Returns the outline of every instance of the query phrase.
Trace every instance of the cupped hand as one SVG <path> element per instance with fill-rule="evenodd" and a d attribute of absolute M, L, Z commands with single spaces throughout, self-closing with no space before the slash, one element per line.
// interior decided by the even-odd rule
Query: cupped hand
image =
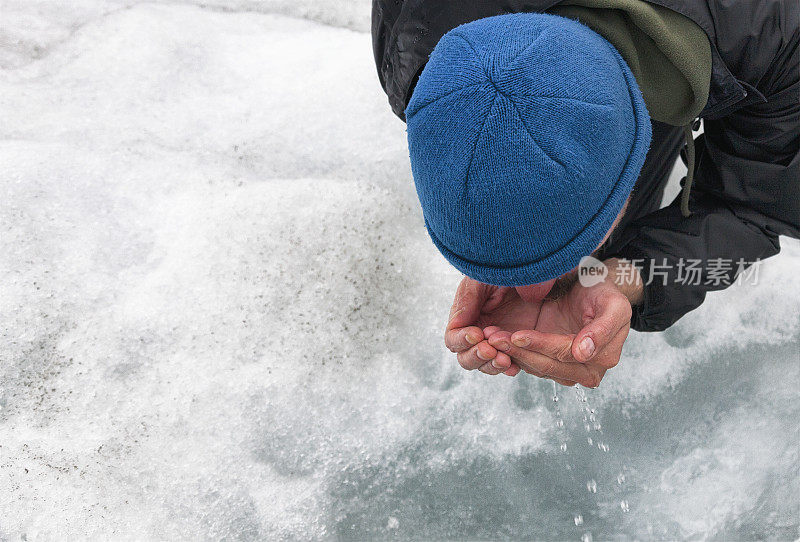
<path fill-rule="evenodd" d="M 556 300 L 547 300 L 538 309 L 539 315 L 535 326 L 526 330 L 510 329 L 501 326 L 487 337 L 489 344 L 500 354 L 505 354 L 526 371 L 537 376 L 549 378 L 561 384 L 570 386 L 576 383 L 592 388 L 599 385 L 606 371 L 617 364 L 630 328 L 631 304 L 627 297 L 611 282 L 604 282 L 587 288 L 576 282 L 564 296 Z"/>
<path fill-rule="evenodd" d="M 467 370 L 477 369 L 485 373 L 495 375 L 502 372 L 510 376 L 516 375 L 521 369 L 506 353 L 500 352 L 485 339 L 502 329 L 508 332 L 536 328 L 542 303 L 525 302 L 514 288 L 487 285 L 466 277 L 461 282 L 456 293 L 445 333 L 445 344 L 451 351 L 456 353 L 460 365 Z"/>

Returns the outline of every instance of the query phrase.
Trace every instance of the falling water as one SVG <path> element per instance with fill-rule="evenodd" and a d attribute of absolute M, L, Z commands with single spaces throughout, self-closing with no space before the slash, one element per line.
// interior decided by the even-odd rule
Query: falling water
<path fill-rule="evenodd" d="M 577 400 L 581 408 L 582 424 L 586 434 L 586 444 L 592 449 L 600 453 L 607 454 L 610 450 L 610 446 L 604 441 L 602 425 L 598 420 L 597 411 L 589 402 L 586 392 L 580 386 L 576 385 L 575 390 Z M 586 489 L 597 506 L 601 498 L 602 490 L 598 493 L 599 484 L 593 476 L 586 480 Z M 628 500 L 624 498 L 619 502 L 619 509 L 624 513 L 628 512 L 630 508 Z M 584 517 L 582 513 L 577 513 L 574 517 L 575 526 L 582 526 L 584 522 Z M 621 487 L 625 480 L 625 472 L 620 472 L 617 477 L 617 485 Z M 585 531 L 582 536 L 581 540 L 592 540 L 592 531 Z M 564 424 L 559 411 L 557 417 L 557 424 Z M 560 440 L 564 441 L 563 434 Z M 562 450 L 566 449 L 562 445 Z"/>

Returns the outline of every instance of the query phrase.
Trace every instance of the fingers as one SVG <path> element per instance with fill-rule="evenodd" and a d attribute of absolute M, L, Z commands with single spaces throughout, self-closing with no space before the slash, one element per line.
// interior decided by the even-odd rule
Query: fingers
<path fill-rule="evenodd" d="M 501 331 L 494 332 L 489 339 L 491 345 L 492 342 L 504 347 L 509 344 L 512 334 L 506 331 Z M 517 368 L 515 374 L 522 370 L 527 373 L 544 379 L 547 376 L 532 367 L 525 365 L 521 365 L 513 360 L 511 361 Z M 498 356 L 505 356 L 510 358 L 508 354 L 504 352 L 498 351 Z"/>
<path fill-rule="evenodd" d="M 552 380 L 557 383 L 564 386 L 571 387 L 576 385 L 576 382 L 562 379 L 551 376 L 545 375 L 536 371 L 532 369 L 526 368 L 525 371 L 526 372 L 533 375 L 543 379 L 547 379 Z"/>
<path fill-rule="evenodd" d="M 488 294 L 487 285 L 481 283 L 465 277 L 459 285 L 454 299 L 445 333 L 445 343 L 448 349 L 454 352 L 462 352 L 471 348 L 484 339 L 483 331 L 479 327 L 472 325 L 477 321 L 482 306 Z"/>
<path fill-rule="evenodd" d="M 524 365 L 520 365 L 522 369 L 525 373 L 530 374 L 539 378 L 545 379 L 549 377 L 540 372 L 528 366 L 523 364 Z"/>
<path fill-rule="evenodd" d="M 459 363 L 464 369 L 469 370 L 479 369 L 488 363 L 491 367 L 491 361 L 496 357 L 497 353 L 496 349 L 489 345 L 486 341 L 482 341 L 468 350 L 457 353 L 457 358 Z"/>
<path fill-rule="evenodd" d="M 495 367 L 491 362 L 488 362 L 479 368 L 479 371 L 489 375 L 495 375 L 499 374 L 504 371 Z"/>
<path fill-rule="evenodd" d="M 609 295 L 599 298 L 596 303 L 596 315 L 590 322 L 586 324 L 576 336 L 572 348 L 572 354 L 575 360 L 582 362 L 586 362 L 590 360 L 599 352 L 603 351 L 618 335 L 622 329 L 629 329 L 631 314 L 631 306 L 627 299 L 621 295 Z"/>
<path fill-rule="evenodd" d="M 458 286 L 448 321 L 447 330 L 456 329 L 474 324 L 477 320 L 480 314 L 481 308 L 488 295 L 488 287 L 487 285 L 465 277 Z"/>
<path fill-rule="evenodd" d="M 492 375 L 500 374 L 511 368 L 512 362 L 509 356 L 496 350 L 485 342 L 481 344 L 485 344 L 495 352 L 495 358 L 489 361 L 479 368 L 479 371 Z"/>
<path fill-rule="evenodd" d="M 520 366 L 513 362 L 507 354 L 498 351 L 495 361 L 495 367 L 500 368 L 505 368 L 504 373 L 508 376 L 516 376 L 521 370 Z M 487 338 L 497 332 L 502 330 L 497 326 L 487 326 L 483 331 L 485 337 Z"/>
<path fill-rule="evenodd" d="M 536 351 L 532 351 L 515 345 L 503 332 L 494 334 L 488 342 L 499 351 L 508 355 L 525 370 L 530 373 L 550 377 L 560 383 L 577 382 L 586 387 L 594 388 L 598 386 L 605 372 L 603 368 L 592 365 L 588 365 L 555 359 Z M 564 352 L 563 337 L 559 339 L 553 334 L 545 334 L 538 332 L 532 332 L 538 335 L 554 335 L 549 337 L 536 337 L 529 335 L 531 345 L 536 340 L 538 346 L 546 345 L 547 351 L 564 359 L 569 359 L 570 354 Z"/>
<path fill-rule="evenodd" d="M 476 326 L 454 329 L 448 329 L 445 334 L 445 345 L 450 351 L 456 353 L 465 351 L 480 343 L 485 338 L 482 330 Z"/>
<path fill-rule="evenodd" d="M 507 354 L 499 352 L 485 341 L 483 341 L 466 351 L 457 353 L 457 358 L 460 365 L 467 370 L 478 370 L 486 374 L 495 375 L 502 373 L 509 374 L 509 376 L 515 376 L 520 370 L 519 366 L 515 365 Z"/>
<path fill-rule="evenodd" d="M 509 339 L 513 346 L 524 348 L 525 350 L 534 351 L 552 359 L 563 362 L 570 362 L 574 361 L 572 354 L 573 342 L 573 336 L 540 332 L 533 330 L 522 330 L 510 335 Z"/>
<path fill-rule="evenodd" d="M 498 352 L 494 349 L 496 353 L 495 357 L 491 362 L 493 366 L 503 372 L 511 367 L 512 361 L 508 355 L 501 352 Z M 488 345 L 488 341 L 486 344 Z"/>
<path fill-rule="evenodd" d="M 574 387 L 577 383 L 573 381 L 562 379 L 555 377 L 542 374 L 532 370 L 525 370 L 529 373 L 542 379 L 552 380 L 560 385 L 567 387 Z"/>
<path fill-rule="evenodd" d="M 605 369 L 609 369 L 614 367 L 619 363 L 621 356 L 623 347 L 629 333 L 629 326 L 625 325 L 622 329 L 621 328 L 605 348 L 595 354 L 591 359 L 589 363 L 593 365 L 597 365 Z"/>

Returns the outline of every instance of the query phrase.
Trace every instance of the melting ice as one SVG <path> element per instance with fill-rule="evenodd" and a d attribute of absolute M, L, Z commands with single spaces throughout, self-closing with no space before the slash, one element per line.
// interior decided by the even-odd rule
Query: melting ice
<path fill-rule="evenodd" d="M 187 3 L 5 1 L 0 30 L 0 272 L 0 539 L 287 539 L 640 538 L 797 539 L 800 417 L 796 388 L 800 371 L 800 244 L 784 239 L 782 255 L 764 264 L 758 284 L 710 295 L 707 303 L 664 334 L 631 334 L 621 364 L 593 391 L 558 390 L 525 375 L 513 379 L 463 372 L 442 345 L 441 332 L 459 275 L 442 261 L 426 236 L 410 176 L 403 124 L 392 116 L 372 66 L 368 2 L 258 1 Z"/>

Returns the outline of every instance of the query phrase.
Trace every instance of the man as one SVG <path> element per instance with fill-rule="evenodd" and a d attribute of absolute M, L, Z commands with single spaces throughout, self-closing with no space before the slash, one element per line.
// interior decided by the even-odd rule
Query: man
<path fill-rule="evenodd" d="M 645 0 L 374 0 L 372 35 L 379 77 L 394 112 L 407 122 L 412 169 L 428 232 L 441 254 L 466 275 L 457 292 L 444 340 L 464 368 L 513 375 L 522 370 L 567 385 L 598 386 L 606 370 L 617 364 L 630 327 L 642 331 L 661 331 L 703 302 L 707 291 L 725 289 L 748 264 L 779 253 L 779 234 L 800 237 L 800 33 L 797 1 Z M 685 137 L 688 172 L 680 198 L 659 210 L 664 187 Z M 589 253 L 604 261 L 609 272 L 600 284 L 588 285 L 575 280 L 575 267 Z M 680 280 L 688 261 L 700 262 L 698 281 Z M 704 134 L 693 141 L 692 128 L 704 120 Z"/>

